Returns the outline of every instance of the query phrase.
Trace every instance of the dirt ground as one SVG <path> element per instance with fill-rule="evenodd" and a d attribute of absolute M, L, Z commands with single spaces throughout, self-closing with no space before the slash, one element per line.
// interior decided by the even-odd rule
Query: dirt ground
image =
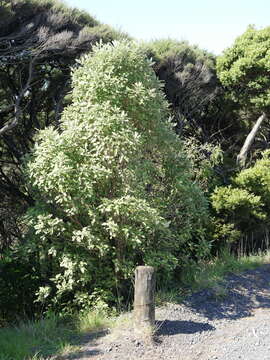
<path fill-rule="evenodd" d="M 146 341 L 135 336 L 132 328 L 123 327 L 117 332 L 100 333 L 95 340 L 86 340 L 80 351 L 71 355 L 66 359 L 91 360 L 166 360 L 210 360 L 214 359 L 223 360 L 234 360 L 238 359 L 251 360 L 270 360 L 270 265 L 266 265 L 254 270 L 250 270 L 238 275 L 232 274 L 217 288 L 213 290 L 208 289 L 195 293 L 180 304 L 169 304 L 156 310 L 156 324 L 157 330 L 153 341 L 148 337 Z"/>

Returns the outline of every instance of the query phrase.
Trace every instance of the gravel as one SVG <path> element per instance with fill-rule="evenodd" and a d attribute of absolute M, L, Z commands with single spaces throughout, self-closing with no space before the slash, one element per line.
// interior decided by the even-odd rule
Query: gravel
<path fill-rule="evenodd" d="M 270 265 L 265 265 L 255 270 L 250 270 L 237 275 L 231 273 L 216 289 L 207 289 L 193 294 L 180 304 L 170 304 L 156 309 L 156 332 L 154 338 L 148 337 L 143 340 L 134 334 L 132 328 L 122 327 L 118 330 L 90 341 L 83 345 L 82 350 L 73 355 L 70 359 L 115 360 L 196 360 L 237 360 L 241 359 L 248 360 L 270 360 Z"/>

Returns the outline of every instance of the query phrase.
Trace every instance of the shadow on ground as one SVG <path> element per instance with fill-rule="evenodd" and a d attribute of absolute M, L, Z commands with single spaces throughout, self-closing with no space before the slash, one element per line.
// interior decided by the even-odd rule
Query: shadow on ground
<path fill-rule="evenodd" d="M 156 324 L 158 330 L 157 330 L 155 334 L 156 336 L 165 335 L 169 336 L 172 335 L 181 334 L 179 333 L 186 334 L 194 334 L 198 332 L 210 331 L 215 330 L 215 327 L 207 323 L 190 321 L 167 320 L 166 320 L 162 321 L 157 321 Z"/>
<path fill-rule="evenodd" d="M 108 334 L 108 330 L 102 330 L 92 333 L 90 333 L 82 337 L 83 336 L 78 336 L 78 338 L 75 338 L 73 342 L 71 342 L 75 345 L 78 345 L 84 349 L 82 350 L 75 350 L 70 352 L 66 355 L 59 356 L 55 359 L 58 360 L 72 360 L 89 358 L 89 359 L 94 356 L 100 355 L 103 353 L 96 348 L 98 339 Z"/>
<path fill-rule="evenodd" d="M 101 354 L 101 352 L 95 349 L 91 350 L 79 351 L 77 351 L 73 353 L 68 354 L 70 355 L 63 356 L 56 359 L 67 360 L 86 359 L 86 357 L 90 359 L 92 356 L 96 356 Z"/>
<path fill-rule="evenodd" d="M 254 270 L 250 270 L 237 275 L 233 274 L 229 275 L 220 286 L 219 291 L 212 289 L 203 290 L 195 293 L 182 302 L 189 308 L 196 312 L 201 314 L 210 320 L 219 319 L 229 319 L 234 320 L 249 316 L 251 316 L 254 310 L 258 308 L 270 308 L 270 265 L 266 265 Z"/>

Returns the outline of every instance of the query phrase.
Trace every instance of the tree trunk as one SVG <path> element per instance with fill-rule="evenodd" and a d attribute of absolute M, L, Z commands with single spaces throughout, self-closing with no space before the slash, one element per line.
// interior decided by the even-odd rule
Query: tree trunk
<path fill-rule="evenodd" d="M 262 123 L 266 118 L 266 114 L 264 112 L 257 120 L 255 124 L 250 132 L 247 137 L 242 147 L 240 152 L 237 157 L 237 165 L 238 165 L 243 168 L 245 165 L 248 152 L 249 151 L 251 146 Z"/>

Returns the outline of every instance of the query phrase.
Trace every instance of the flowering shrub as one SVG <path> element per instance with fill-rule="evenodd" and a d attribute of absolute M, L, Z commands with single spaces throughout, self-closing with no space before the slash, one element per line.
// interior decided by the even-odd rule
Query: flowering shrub
<path fill-rule="evenodd" d="M 139 44 L 125 41 L 107 45 L 97 45 L 90 54 L 79 60 L 79 67 L 73 71 L 72 103 L 64 110 L 60 132 L 50 127 L 40 132 L 31 158 L 28 162 L 26 172 L 36 198 L 36 206 L 28 212 L 29 235 L 32 239 L 30 249 L 38 254 L 46 280 L 38 295 L 38 300 L 55 306 L 68 307 L 72 304 L 80 306 L 83 298 L 85 303 L 95 301 L 92 296 L 107 302 L 118 300 L 128 295 L 135 266 L 144 264 L 156 266 L 161 279 L 168 279 L 184 257 L 192 254 L 202 256 L 209 249 L 205 245 L 203 228 L 207 215 L 207 206 L 201 191 L 190 179 L 190 170 L 179 139 L 172 129 L 172 125 L 168 120 L 168 105 L 161 90 L 161 84 L 157 79 Z M 190 244 L 195 240 L 195 245 Z"/>

